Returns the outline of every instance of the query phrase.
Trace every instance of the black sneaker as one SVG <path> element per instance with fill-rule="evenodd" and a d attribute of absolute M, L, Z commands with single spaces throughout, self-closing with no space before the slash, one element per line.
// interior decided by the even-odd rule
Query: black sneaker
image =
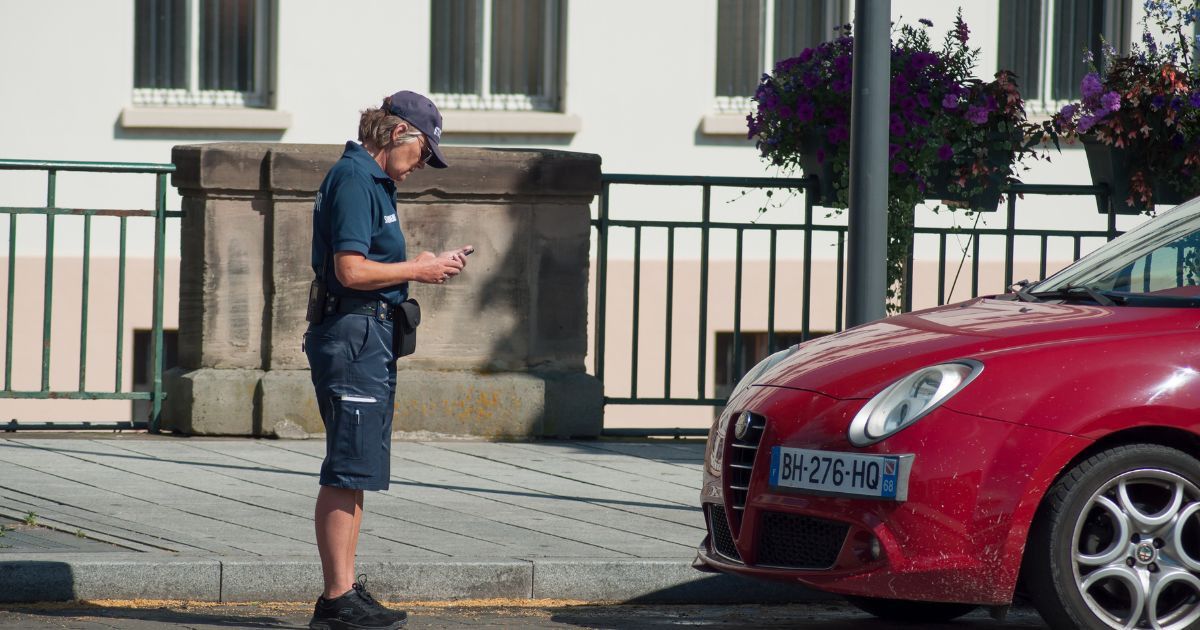
<path fill-rule="evenodd" d="M 358 575 L 358 582 L 352 584 L 352 589 L 358 592 L 359 596 L 371 606 L 378 613 L 386 616 L 390 616 L 393 620 L 398 621 L 403 625 L 407 620 L 407 613 L 404 611 L 398 611 L 387 608 L 377 601 L 366 589 L 366 575 Z"/>
<path fill-rule="evenodd" d="M 384 608 L 372 599 L 363 598 L 364 590 L 356 583 L 355 588 L 334 599 L 319 598 L 316 603 L 313 616 L 308 626 L 312 630 L 397 630 L 406 624 L 407 616 L 404 612 L 395 613 Z"/>

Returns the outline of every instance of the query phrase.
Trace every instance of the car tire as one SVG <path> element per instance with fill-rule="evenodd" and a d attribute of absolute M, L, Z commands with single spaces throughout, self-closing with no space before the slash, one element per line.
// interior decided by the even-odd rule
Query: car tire
<path fill-rule="evenodd" d="M 1081 628 L 1161 628 L 1175 630 L 1193 627 L 1200 619 L 1200 461 L 1179 450 L 1155 444 L 1125 445 L 1097 453 L 1066 471 L 1048 491 L 1030 532 L 1022 569 L 1023 585 L 1044 620 L 1054 629 Z"/>
<path fill-rule="evenodd" d="M 848 596 L 848 601 L 865 612 L 885 620 L 906 623 L 938 623 L 950 621 L 973 611 L 978 606 L 970 604 L 904 600 Z"/>

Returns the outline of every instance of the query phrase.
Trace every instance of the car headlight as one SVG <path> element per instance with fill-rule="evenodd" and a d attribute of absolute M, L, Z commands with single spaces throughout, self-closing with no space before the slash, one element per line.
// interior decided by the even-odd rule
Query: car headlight
<path fill-rule="evenodd" d="M 848 433 L 848 440 L 855 446 L 866 446 L 887 438 L 915 422 L 933 410 L 972 381 L 984 369 L 981 362 L 965 359 L 923 368 L 901 379 L 876 395 L 859 411 L 851 423 Z"/>
<path fill-rule="evenodd" d="M 799 343 L 789 348 L 782 350 L 770 355 L 761 361 L 748 371 L 738 382 L 730 394 L 727 400 L 731 401 L 770 369 L 789 357 L 789 356 L 797 350 Z"/>

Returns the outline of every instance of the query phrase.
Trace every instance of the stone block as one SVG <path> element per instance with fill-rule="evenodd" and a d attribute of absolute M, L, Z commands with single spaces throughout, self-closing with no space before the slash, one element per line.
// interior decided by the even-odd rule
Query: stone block
<path fill-rule="evenodd" d="M 265 372 L 260 382 L 260 393 L 257 417 L 262 419 L 256 434 L 287 438 L 303 438 L 312 433 L 325 433 L 314 391 L 309 370 L 281 370 L 277 369 Z"/>
<path fill-rule="evenodd" d="M 263 189 L 264 171 L 268 155 L 276 143 L 222 142 L 196 145 L 178 145 L 172 148 L 172 162 L 177 166 L 171 177 L 172 184 L 186 197 L 192 192 L 205 191 L 245 191 Z"/>
<path fill-rule="evenodd" d="M 410 295 L 422 304 L 423 319 L 418 335 L 418 351 L 411 359 L 431 367 L 496 371 L 525 369 L 528 365 L 529 341 L 524 323 L 528 318 L 533 276 L 530 266 L 530 207 L 519 204 L 483 204 L 460 210 L 445 204 L 403 203 L 400 207 L 400 220 L 408 238 L 411 255 L 427 250 L 438 252 L 465 244 L 473 244 L 477 251 L 469 257 L 467 271 L 444 285 L 410 284 Z"/>
<path fill-rule="evenodd" d="M 164 373 L 164 387 L 168 394 L 164 405 L 162 426 L 166 430 L 196 435 L 254 435 L 256 402 L 260 381 L 265 373 L 259 370 L 205 368 L 196 370 L 175 368 Z"/>
<path fill-rule="evenodd" d="M 186 204 L 184 222 L 181 228 L 180 325 L 180 365 L 191 368 L 206 367 L 260 369 L 263 365 L 264 329 L 267 283 L 264 273 L 264 245 L 266 201 L 261 199 L 206 198 L 203 203 L 191 202 Z"/>
<path fill-rule="evenodd" d="M 268 272 L 265 277 L 267 301 L 269 309 L 267 336 L 267 370 L 308 369 L 307 359 L 302 350 L 302 336 L 307 327 L 305 318 L 308 292 L 314 274 L 311 264 L 312 211 L 315 197 L 298 199 L 275 200 L 270 210 L 269 220 L 270 250 L 267 255 Z"/>
<path fill-rule="evenodd" d="M 545 436 L 594 436 L 599 434 L 602 422 L 602 400 L 598 397 L 599 383 L 587 374 L 487 373 L 467 371 L 438 371 L 418 369 L 403 369 L 398 372 L 394 427 L 397 432 L 429 432 L 454 435 L 470 435 L 496 437 Z"/>
<path fill-rule="evenodd" d="M 37 554 L 42 559 L 24 560 L 0 556 L 0 603 L 111 599 L 165 599 L 207 601 L 219 601 L 221 588 L 221 568 L 219 562 L 213 559 L 148 557 L 136 558 L 86 554 L 64 558 L 59 561 L 45 560 L 45 554 Z"/>
<path fill-rule="evenodd" d="M 437 562 L 377 558 L 358 560 L 357 570 L 369 576 L 369 587 L 373 595 L 385 601 L 517 598 L 529 598 L 533 576 L 531 563 L 521 561 Z M 262 601 L 307 601 L 315 598 L 323 587 L 319 562 L 314 559 L 271 558 L 258 560 L 226 559 L 223 563 L 222 598 L 229 602 Z"/>

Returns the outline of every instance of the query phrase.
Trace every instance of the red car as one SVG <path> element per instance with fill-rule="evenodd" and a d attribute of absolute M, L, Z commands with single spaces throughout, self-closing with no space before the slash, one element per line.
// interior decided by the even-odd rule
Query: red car
<path fill-rule="evenodd" d="M 1042 282 L 1010 293 L 892 317 L 792 347 L 769 357 L 744 376 L 709 436 L 701 498 L 709 532 L 700 547 L 697 568 L 789 581 L 841 595 L 877 616 L 912 621 L 946 621 L 984 605 L 1002 612 L 1018 592 L 1027 594 L 1052 628 L 1192 628 L 1200 624 L 1200 378 L 1200 207 L 1199 198 L 1152 219 Z"/>

